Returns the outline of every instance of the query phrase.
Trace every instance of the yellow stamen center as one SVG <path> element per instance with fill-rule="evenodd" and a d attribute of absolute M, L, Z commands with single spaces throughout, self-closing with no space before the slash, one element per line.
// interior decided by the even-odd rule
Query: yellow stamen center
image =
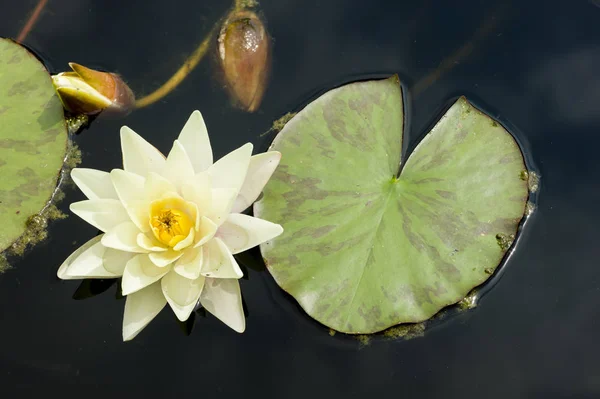
<path fill-rule="evenodd" d="M 194 225 L 189 215 L 185 212 L 179 209 L 167 206 L 172 204 L 167 203 L 172 201 L 159 200 L 152 202 L 150 212 L 150 224 L 154 235 L 158 241 L 170 247 L 174 247 L 178 243 L 187 237 L 190 231 Z"/>

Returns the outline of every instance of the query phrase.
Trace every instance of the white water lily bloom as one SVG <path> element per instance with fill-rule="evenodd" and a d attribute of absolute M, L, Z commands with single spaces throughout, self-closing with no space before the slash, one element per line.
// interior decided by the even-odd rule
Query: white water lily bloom
<path fill-rule="evenodd" d="M 237 332 L 245 331 L 245 321 L 238 279 L 244 276 L 233 255 L 278 236 L 283 230 L 280 225 L 242 214 L 257 198 L 279 163 L 281 153 L 271 152 L 251 156 L 252 144 L 246 144 L 214 163 L 207 131 L 201 113 L 194 110 L 166 158 L 154 147 L 128 127 L 121 128 L 123 169 L 114 169 L 109 173 L 92 169 L 76 168 L 71 173 L 72 178 L 88 199 L 71 204 L 71 211 L 103 232 L 76 250 L 60 267 L 57 274 L 60 279 L 101 278 L 122 278 L 122 293 L 127 296 L 123 325 L 124 341 L 134 338 L 168 303 L 179 320 L 186 321 L 199 302 L 208 311 Z"/>

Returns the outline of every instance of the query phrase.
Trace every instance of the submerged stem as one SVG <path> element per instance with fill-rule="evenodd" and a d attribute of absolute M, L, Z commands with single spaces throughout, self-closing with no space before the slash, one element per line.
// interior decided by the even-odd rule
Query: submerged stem
<path fill-rule="evenodd" d="M 416 82 L 411 89 L 413 95 L 417 96 L 424 91 L 442 76 L 442 75 L 461 63 L 466 58 L 473 53 L 477 46 L 483 42 L 493 31 L 496 27 L 501 16 L 504 14 L 505 6 L 502 4 L 493 10 L 474 33 L 472 38 L 464 44 L 452 54 L 443 60 L 436 69 Z"/>
<path fill-rule="evenodd" d="M 17 37 L 16 41 L 19 43 L 23 42 L 37 21 L 40 15 L 48 0 L 39 0 L 39 1 L 31 15 Z"/>

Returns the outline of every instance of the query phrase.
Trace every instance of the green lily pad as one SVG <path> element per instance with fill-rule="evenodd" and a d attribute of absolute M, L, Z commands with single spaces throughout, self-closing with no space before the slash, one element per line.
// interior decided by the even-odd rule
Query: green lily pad
<path fill-rule="evenodd" d="M 271 149 L 282 152 L 281 163 L 254 208 L 254 215 L 284 225 L 285 232 L 279 237 L 260 246 L 266 265 L 280 287 L 292 295 L 310 316 L 332 329 L 347 333 L 374 333 L 398 324 L 425 321 L 444 307 L 458 302 L 493 273 L 510 246 L 501 240 L 515 234 L 524 215 L 528 192 L 523 155 L 513 137 L 499 124 L 468 103 L 464 97 L 457 100 L 411 154 L 399 175 L 404 122 L 402 93 L 397 76 L 389 79 L 349 84 L 326 93 L 311 103 L 289 121 L 274 140 Z"/>
<path fill-rule="evenodd" d="M 0 252 L 4 251 L 25 232 L 30 217 L 37 214 L 47 206 L 57 185 L 57 181 L 67 149 L 68 138 L 62 105 L 56 94 L 48 71 L 32 54 L 23 47 L 10 40 L 0 38 L 0 176 L 0 234 Z"/>

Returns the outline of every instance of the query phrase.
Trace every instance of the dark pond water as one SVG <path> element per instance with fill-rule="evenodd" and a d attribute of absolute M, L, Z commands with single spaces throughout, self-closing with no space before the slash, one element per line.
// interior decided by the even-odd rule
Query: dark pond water
<path fill-rule="evenodd" d="M 401 397 L 436 398 L 595 398 L 600 397 L 600 251 L 598 244 L 600 157 L 600 8 L 591 1 L 433 1 L 263 0 L 261 6 L 274 40 L 273 74 L 260 111 L 249 115 L 233 108 L 215 77 L 213 64 L 206 58 L 175 92 L 160 102 L 117 121 L 100 119 L 75 139 L 84 154 L 83 166 L 105 170 L 120 166 L 119 127 L 124 123 L 141 133 L 165 153 L 192 110 L 200 108 L 207 122 L 216 158 L 249 141 L 264 151 L 269 140 L 261 136 L 280 115 L 298 109 L 319 93 L 351 80 L 398 73 L 406 86 L 410 121 L 407 144 L 411 149 L 457 95 L 463 94 L 513 129 L 543 177 L 538 210 L 529 223 L 500 280 L 475 310 L 460 314 L 428 330 L 424 337 L 406 341 L 376 340 L 366 347 L 351 339 L 332 337 L 279 290 L 267 272 L 251 271 L 241 285 L 249 312 L 246 332 L 240 336 L 212 317 L 198 317 L 191 336 L 183 335 L 171 312 L 165 309 L 132 343 L 121 343 L 123 301 L 115 300 L 115 288 L 87 300 L 72 300 L 79 283 L 59 281 L 55 276 L 59 264 L 77 247 L 97 232 L 74 216 L 52 224 L 49 240 L 35 248 L 10 271 L 0 276 L 0 387 L 3 396 L 57 393 L 64 397 L 191 396 L 209 398 Z M 133 1 L 51 0 L 25 43 L 40 53 L 54 71 L 65 69 L 69 60 L 122 73 L 137 93 L 148 93 L 169 77 L 229 7 L 228 1 Z M 0 36 L 15 37 L 37 1 L 1 0 Z M 67 187 L 62 209 L 84 197 L 77 190 Z"/>

